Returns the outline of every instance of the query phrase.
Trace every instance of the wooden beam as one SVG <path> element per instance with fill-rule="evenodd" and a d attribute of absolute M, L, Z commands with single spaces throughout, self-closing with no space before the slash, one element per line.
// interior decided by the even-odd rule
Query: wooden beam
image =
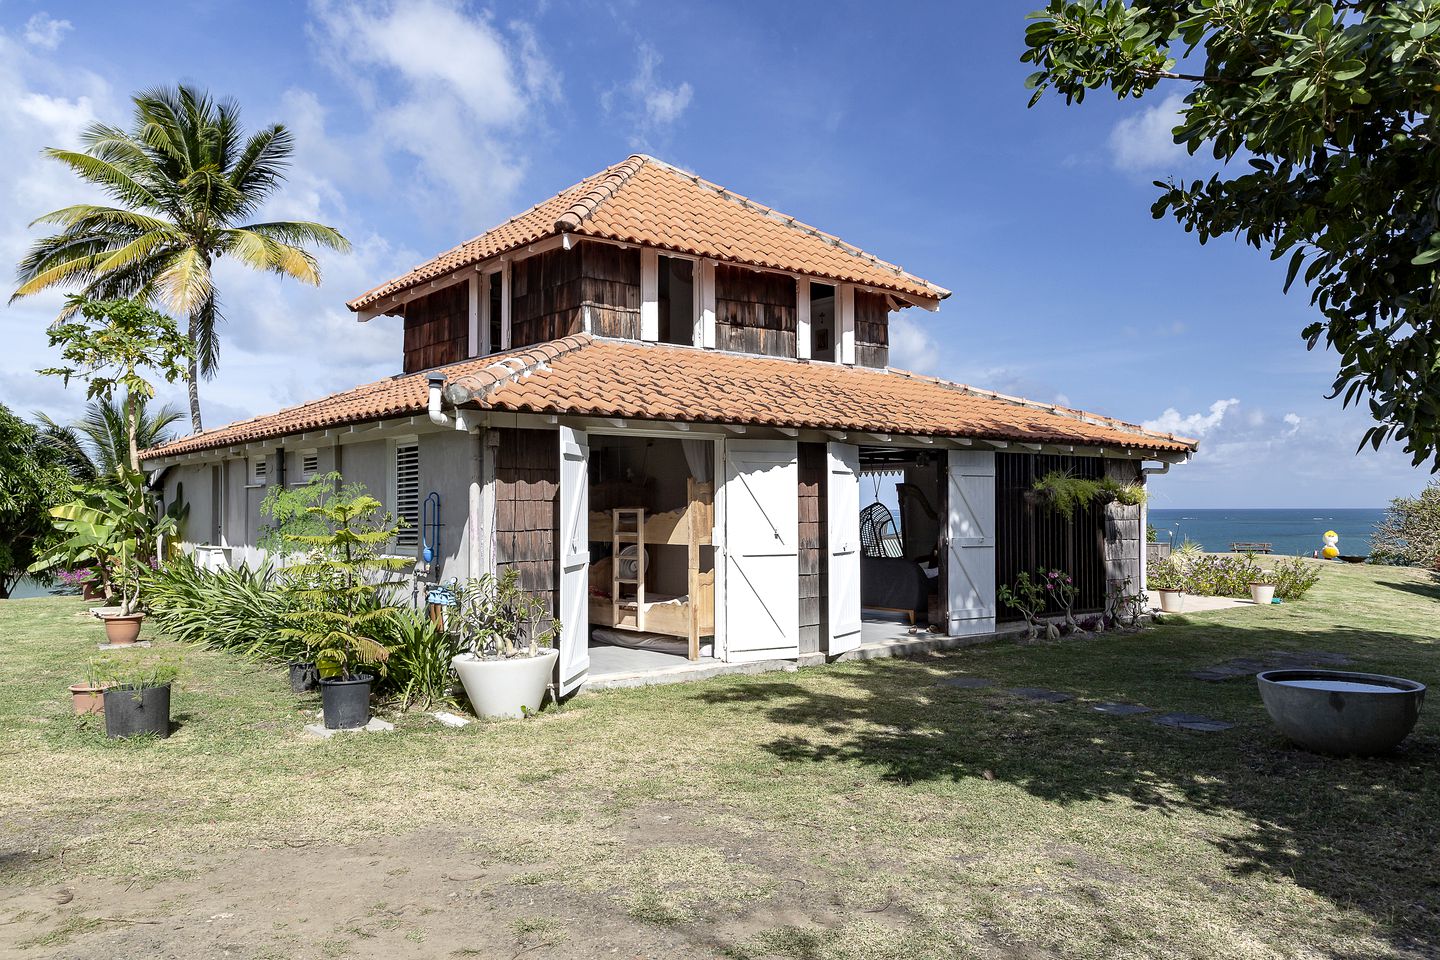
<path fill-rule="evenodd" d="M 848 435 L 842 431 L 832 431 L 828 430 L 824 432 L 833 439 L 837 441 L 844 441 Z"/>
<path fill-rule="evenodd" d="M 1034 451 L 1041 451 L 1043 444 L 1022 442 L 1018 444 L 1020 447 Z"/>
<path fill-rule="evenodd" d="M 786 436 L 797 437 L 799 433 L 799 430 L 795 428 L 781 427 L 776 427 L 778 432 Z"/>
<path fill-rule="evenodd" d="M 739 425 L 725 424 L 724 427 L 727 431 L 737 434 L 745 434 L 747 429 L 745 426 Z"/>

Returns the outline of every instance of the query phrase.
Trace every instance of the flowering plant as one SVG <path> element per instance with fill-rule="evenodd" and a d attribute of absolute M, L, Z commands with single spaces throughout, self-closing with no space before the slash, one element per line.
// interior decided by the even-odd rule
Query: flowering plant
<path fill-rule="evenodd" d="M 94 578 L 94 571 L 89 567 L 84 567 L 71 570 L 62 570 L 57 572 L 56 578 L 69 587 L 78 588 L 83 586 Z"/>
<path fill-rule="evenodd" d="M 1064 570 L 1052 569 L 1042 572 L 1041 581 L 1048 595 L 1061 610 L 1067 627 L 1076 632 L 1083 632 L 1073 613 L 1073 606 L 1078 596 L 1079 590 L 1070 574 Z"/>

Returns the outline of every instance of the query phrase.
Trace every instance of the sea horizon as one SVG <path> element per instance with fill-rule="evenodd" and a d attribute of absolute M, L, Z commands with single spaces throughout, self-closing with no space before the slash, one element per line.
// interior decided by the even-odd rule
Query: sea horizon
<path fill-rule="evenodd" d="M 1332 530 L 1339 536 L 1339 551 L 1345 555 L 1369 555 L 1374 526 L 1383 518 L 1386 508 L 1283 507 L 1197 508 L 1162 507 L 1148 510 L 1149 524 L 1156 529 L 1157 538 L 1177 545 L 1188 538 L 1212 553 L 1227 551 L 1234 542 L 1269 542 L 1273 554 L 1315 556 L 1324 546 L 1323 534 Z"/>

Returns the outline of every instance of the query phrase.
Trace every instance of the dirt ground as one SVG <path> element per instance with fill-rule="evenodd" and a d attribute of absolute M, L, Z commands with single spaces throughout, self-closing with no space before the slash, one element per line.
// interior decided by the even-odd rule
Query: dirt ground
<path fill-rule="evenodd" d="M 760 879 L 764 896 L 738 896 L 737 903 L 697 902 L 690 905 L 701 922 L 667 923 L 663 914 L 637 924 L 637 913 L 667 909 L 612 890 L 580 889 L 565 882 L 566 864 L 549 860 L 512 862 L 496 861 L 458 829 L 425 829 L 359 846 L 331 846 L 301 841 L 207 860 L 200 852 L 153 886 L 92 878 L 0 892 L 0 956 L 110 960 L 114 958 L 174 958 L 178 960 L 439 957 L 520 958 L 637 958 L 769 956 L 734 947 L 776 929 L 835 930 L 858 919 L 844 915 L 824 886 L 807 881 L 804 866 L 771 860 L 765 844 L 736 845 L 703 825 L 703 812 L 670 810 L 641 812 L 617 825 L 610 838 L 633 858 L 637 847 L 661 852 L 676 845 L 720 850 L 729 867 Z M 901 932 L 907 919 L 893 902 L 867 912 L 860 922 Z M 1000 950 L 991 956 L 1027 957 L 1041 954 Z M 797 944 L 778 945 L 788 956 Z"/>

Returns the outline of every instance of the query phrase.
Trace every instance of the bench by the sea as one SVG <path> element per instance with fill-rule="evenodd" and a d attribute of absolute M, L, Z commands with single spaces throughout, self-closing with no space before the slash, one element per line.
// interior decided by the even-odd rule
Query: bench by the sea
<path fill-rule="evenodd" d="M 1272 553 L 1272 543 L 1268 542 L 1232 542 L 1230 546 L 1230 551 L 1234 553 L 1251 553 L 1268 554 Z"/>

